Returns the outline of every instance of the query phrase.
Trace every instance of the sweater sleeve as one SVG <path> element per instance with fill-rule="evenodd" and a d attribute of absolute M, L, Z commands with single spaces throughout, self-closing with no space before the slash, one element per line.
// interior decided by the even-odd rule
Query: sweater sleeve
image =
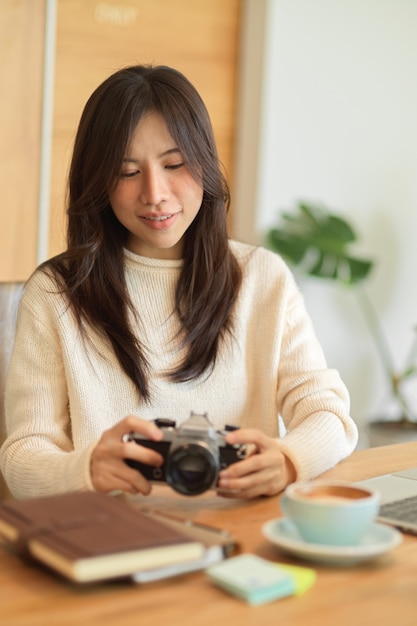
<path fill-rule="evenodd" d="M 15 343 L 7 377 L 5 405 L 7 438 L 0 451 L 0 464 L 11 493 L 18 498 L 79 490 L 92 489 L 89 473 L 90 445 L 81 450 L 74 450 L 72 441 L 67 386 L 64 367 L 54 318 L 42 297 L 43 290 L 30 284 L 23 296 L 18 315 Z M 39 283 L 39 278 L 35 278 L 34 282 Z"/>
<path fill-rule="evenodd" d="M 241 244 L 234 244 L 234 249 L 240 260 L 244 275 L 244 281 L 240 296 L 238 319 L 243 330 L 241 334 L 242 354 L 247 360 L 248 373 L 245 382 L 249 399 L 247 411 L 242 421 L 243 426 L 259 428 L 271 437 L 276 437 L 277 444 L 294 465 L 298 480 L 307 480 L 315 478 L 347 456 L 354 450 L 358 437 L 357 427 L 350 415 L 350 400 L 348 392 L 337 371 L 328 367 L 323 350 L 317 337 L 302 295 L 293 275 L 288 266 L 279 255 L 261 247 L 249 248 Z"/>
<path fill-rule="evenodd" d="M 304 301 L 291 275 L 287 286 L 288 292 L 286 317 L 282 339 L 278 374 L 277 397 L 278 410 L 283 420 L 286 432 L 279 442 L 280 448 L 292 461 L 296 470 L 298 480 L 306 480 L 314 478 L 336 464 L 351 453 L 357 444 L 358 436 L 357 428 L 349 413 L 350 409 L 350 401 L 348 391 L 336 370 L 328 368 L 321 346 L 315 334 L 311 320 L 305 308 Z"/>

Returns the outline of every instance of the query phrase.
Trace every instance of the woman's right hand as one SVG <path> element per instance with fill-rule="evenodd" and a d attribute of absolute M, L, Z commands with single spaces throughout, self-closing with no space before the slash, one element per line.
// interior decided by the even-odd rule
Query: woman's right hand
<path fill-rule="evenodd" d="M 151 484 L 138 470 L 130 467 L 125 462 L 126 457 L 148 465 L 159 466 L 163 463 L 163 457 L 155 451 L 146 447 L 139 445 L 133 441 L 123 441 L 123 436 L 131 432 L 136 432 L 151 440 L 160 441 L 163 437 L 163 432 L 152 422 L 133 416 L 128 416 L 112 428 L 104 432 L 93 451 L 91 455 L 90 466 L 91 481 L 96 491 L 107 492 L 119 490 L 134 494 L 141 493 L 145 495 L 149 494 L 151 490 Z"/>

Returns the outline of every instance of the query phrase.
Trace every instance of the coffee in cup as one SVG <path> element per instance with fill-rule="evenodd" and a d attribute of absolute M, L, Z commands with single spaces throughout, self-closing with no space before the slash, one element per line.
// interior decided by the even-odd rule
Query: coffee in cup
<path fill-rule="evenodd" d="M 317 544 L 346 546 L 358 544 L 366 532 L 371 526 L 379 512 L 380 498 L 378 492 L 372 489 L 351 483 L 322 481 L 312 481 L 310 482 L 297 482 L 288 486 L 281 499 L 281 506 L 283 513 L 294 523 L 303 540 Z"/>

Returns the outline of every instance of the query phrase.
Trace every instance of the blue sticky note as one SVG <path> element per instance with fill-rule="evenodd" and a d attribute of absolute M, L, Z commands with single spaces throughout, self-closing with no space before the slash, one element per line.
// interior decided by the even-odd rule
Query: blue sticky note
<path fill-rule="evenodd" d="M 295 594 L 297 590 L 293 573 L 280 568 L 275 564 L 253 554 L 243 554 L 225 560 L 220 563 L 210 567 L 206 570 L 206 574 L 212 582 L 232 594 L 244 600 L 252 605 L 259 605 L 283 597 Z"/>

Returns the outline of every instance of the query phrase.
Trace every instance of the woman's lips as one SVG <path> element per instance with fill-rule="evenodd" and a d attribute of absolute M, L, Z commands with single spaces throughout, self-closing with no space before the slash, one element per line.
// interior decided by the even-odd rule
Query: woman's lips
<path fill-rule="evenodd" d="M 158 215 L 153 215 L 141 216 L 141 218 L 147 226 L 153 229 L 158 230 L 162 230 L 167 229 L 175 222 L 177 217 L 178 217 L 178 213 L 174 213 L 170 214 Z"/>

